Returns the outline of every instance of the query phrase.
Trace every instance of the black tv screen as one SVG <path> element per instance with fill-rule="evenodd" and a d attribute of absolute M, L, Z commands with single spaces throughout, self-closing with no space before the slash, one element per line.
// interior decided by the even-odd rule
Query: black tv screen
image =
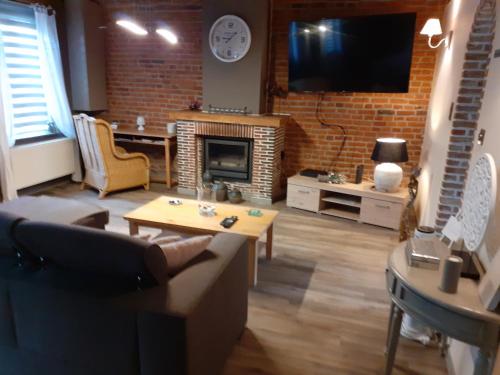
<path fill-rule="evenodd" d="M 416 17 L 416 13 L 406 13 L 331 19 L 326 19 L 315 22 L 305 22 L 295 21 L 290 23 L 289 32 L 289 90 L 296 92 L 377 92 L 387 93 L 408 92 Z"/>

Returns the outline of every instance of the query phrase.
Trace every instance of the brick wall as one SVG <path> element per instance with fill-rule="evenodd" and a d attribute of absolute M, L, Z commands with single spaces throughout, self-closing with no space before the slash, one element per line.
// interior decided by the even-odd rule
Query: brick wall
<path fill-rule="evenodd" d="M 359 0 L 341 1 L 275 0 L 273 35 L 273 44 L 275 56 L 274 73 L 278 85 L 287 88 L 288 66 L 288 25 L 291 20 L 316 20 L 329 17 L 406 12 L 417 12 L 417 21 L 409 93 L 402 94 L 330 93 L 326 95 L 322 108 L 324 122 L 340 124 L 346 128 L 348 138 L 343 155 L 337 162 L 333 163 L 341 143 L 340 131 L 333 127 L 322 127 L 316 119 L 315 113 L 318 95 L 289 94 L 287 99 L 275 99 L 273 105 L 274 111 L 291 113 L 294 123 L 288 128 L 286 136 L 286 173 L 291 174 L 305 167 L 325 169 L 335 168 L 353 177 L 355 166 L 360 163 L 365 165 L 365 175 L 370 174 L 373 169 L 373 163 L 370 158 L 376 137 L 398 137 L 406 139 L 408 143 L 410 160 L 405 167 L 406 172 L 419 161 L 435 63 L 435 51 L 427 47 L 427 39 L 418 34 L 428 17 L 441 17 L 447 1 L 432 0 L 410 1 L 387 1 Z M 390 34 L 384 37 L 390 39 Z"/>
<path fill-rule="evenodd" d="M 447 0 L 403 0 L 397 1 L 375 0 L 274 0 L 272 39 L 273 62 L 270 76 L 282 87 L 287 88 L 287 75 L 288 23 L 292 20 L 316 20 L 328 17 L 405 12 L 417 12 L 417 29 L 411 75 L 410 92 L 406 94 L 327 94 L 323 104 L 323 119 L 327 122 L 336 123 L 346 127 L 348 138 L 344 154 L 334 167 L 352 176 L 355 165 L 364 164 L 370 174 L 373 167 L 370 156 L 376 138 L 382 136 L 402 137 L 408 140 L 410 160 L 405 169 L 418 162 L 430 94 L 436 52 L 427 47 L 426 37 L 419 36 L 418 32 L 428 17 L 441 17 Z M 116 0 L 103 2 L 110 16 L 115 12 L 124 11 L 135 13 L 140 21 L 160 19 L 170 22 L 180 35 L 180 44 L 175 47 L 170 46 L 153 34 L 143 39 L 118 29 L 110 21 L 107 43 L 108 93 L 110 112 L 105 116 L 125 123 L 134 123 L 137 114 L 144 114 L 149 124 L 161 126 L 168 121 L 168 111 L 185 108 L 192 99 L 201 99 L 202 91 L 201 56 L 202 20 L 201 0 L 151 0 L 146 7 L 130 0 Z M 290 94 L 287 99 L 274 99 L 271 104 L 272 111 L 290 113 L 294 119 L 286 131 L 286 154 L 285 173 L 290 175 L 305 167 L 310 167 L 327 169 L 331 168 L 340 143 L 339 132 L 333 128 L 321 127 L 315 118 L 317 95 Z"/>
<path fill-rule="evenodd" d="M 202 90 L 201 43 L 202 33 L 201 0 L 150 0 L 146 2 L 126 0 L 100 1 L 107 10 L 108 19 L 107 46 L 107 78 L 109 111 L 105 118 L 121 121 L 119 122 L 133 125 L 138 114 L 145 115 L 148 126 L 164 126 L 169 118 L 167 113 L 171 110 L 184 109 L 193 100 L 201 100 Z M 114 16 L 121 12 L 130 15 L 146 26 L 153 30 L 147 37 L 135 36 L 114 24 Z M 164 21 L 178 33 L 179 39 L 178 45 L 172 46 L 154 32 L 157 20 Z"/>
<path fill-rule="evenodd" d="M 457 97 L 449 141 L 445 170 L 440 192 L 438 210 L 436 218 L 436 226 L 439 230 L 445 225 L 450 215 L 456 214 L 460 210 L 462 203 L 462 199 L 477 127 L 491 55 L 496 22 L 496 0 L 482 0 L 477 9 L 468 42 L 459 89 Z"/>
<path fill-rule="evenodd" d="M 203 138 L 207 136 L 226 136 L 231 137 L 241 134 L 244 127 L 244 138 L 253 140 L 253 158 L 251 182 L 228 182 L 229 188 L 238 188 L 246 200 L 269 203 L 283 197 L 282 183 L 282 161 L 281 156 L 284 149 L 284 127 L 279 128 L 254 126 L 242 126 L 238 124 L 207 123 L 201 122 L 183 121 L 179 120 L 177 124 L 178 134 L 178 158 L 179 168 L 178 175 L 179 191 L 183 193 L 192 193 L 201 184 L 203 171 L 204 144 Z"/>

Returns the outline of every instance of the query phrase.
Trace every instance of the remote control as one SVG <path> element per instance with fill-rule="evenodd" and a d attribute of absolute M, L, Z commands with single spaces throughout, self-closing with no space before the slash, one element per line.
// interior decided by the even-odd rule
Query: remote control
<path fill-rule="evenodd" d="M 224 219 L 220 224 L 222 226 L 227 229 L 231 228 L 238 219 L 238 217 L 236 216 L 232 216 Z"/>

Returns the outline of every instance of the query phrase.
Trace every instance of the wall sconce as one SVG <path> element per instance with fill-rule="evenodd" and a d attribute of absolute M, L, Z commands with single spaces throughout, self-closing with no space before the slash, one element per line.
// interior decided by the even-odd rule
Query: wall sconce
<path fill-rule="evenodd" d="M 434 49 L 437 48 L 443 44 L 448 47 L 451 45 L 451 41 L 453 32 L 451 31 L 443 38 L 436 44 L 432 44 L 432 39 L 434 35 L 442 35 L 443 33 L 440 22 L 439 18 L 429 18 L 426 22 L 420 33 L 422 35 L 428 35 L 428 43 L 429 47 Z"/>

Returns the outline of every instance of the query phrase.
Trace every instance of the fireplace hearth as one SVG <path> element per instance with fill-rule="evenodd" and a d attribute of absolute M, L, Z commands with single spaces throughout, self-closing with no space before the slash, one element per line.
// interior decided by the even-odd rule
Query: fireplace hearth
<path fill-rule="evenodd" d="M 238 139 L 223 137 L 204 137 L 204 172 L 208 170 L 215 179 L 219 179 L 227 181 L 244 182 L 250 183 L 252 178 L 252 162 L 253 140 L 249 139 Z"/>

